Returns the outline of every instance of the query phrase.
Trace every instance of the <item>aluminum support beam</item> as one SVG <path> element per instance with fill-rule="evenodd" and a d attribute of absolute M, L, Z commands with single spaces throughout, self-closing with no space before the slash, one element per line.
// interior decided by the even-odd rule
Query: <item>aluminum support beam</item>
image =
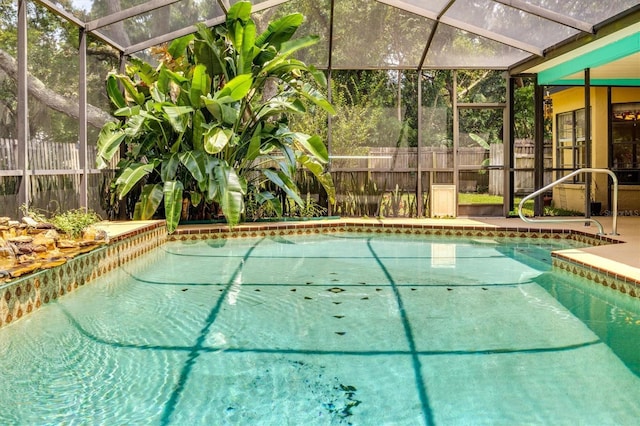
<path fill-rule="evenodd" d="M 544 186 L 544 86 L 537 84 L 537 78 L 534 88 L 534 125 L 535 129 L 534 140 L 534 187 L 537 191 Z M 534 199 L 534 216 L 543 216 L 544 210 L 542 193 Z"/>
<path fill-rule="evenodd" d="M 493 1 L 516 9 L 544 19 L 588 33 L 594 33 L 594 26 L 584 21 L 579 20 L 566 15 L 562 14 L 519 0 L 493 0 Z"/>
<path fill-rule="evenodd" d="M 145 41 L 125 48 L 124 53 L 129 55 L 166 42 L 169 42 L 175 39 L 196 32 L 196 26 L 192 25 Z M 291 0 L 269 0 L 252 6 L 252 14 L 276 6 Z M 223 16 L 212 18 L 203 23 L 208 27 L 218 25 L 226 22 L 226 15 Z"/>
<path fill-rule="evenodd" d="M 78 153 L 79 157 L 79 165 L 82 172 L 80 177 L 79 200 L 80 208 L 88 209 L 88 182 L 87 147 L 87 35 L 86 31 L 80 29 L 79 36 L 79 48 L 78 52 L 79 58 L 79 76 L 78 80 L 79 84 L 78 90 L 79 112 L 78 118 L 79 124 L 79 133 L 78 135 L 79 149 Z"/>
<path fill-rule="evenodd" d="M 458 157 L 459 143 L 459 136 L 460 132 L 459 125 L 460 125 L 458 104 L 457 95 L 457 71 L 452 71 L 452 100 L 453 122 L 453 185 L 455 185 L 456 191 L 455 214 L 454 216 L 457 217 L 458 211 L 458 198 L 459 178 L 459 161 Z"/>
<path fill-rule="evenodd" d="M 437 13 L 412 5 L 396 0 L 377 0 L 378 2 L 404 10 L 408 11 L 417 15 L 463 30 L 506 45 L 528 52 L 540 57 L 543 56 L 543 49 L 513 38 L 499 34 L 489 30 L 473 25 L 457 19 L 445 16 L 441 16 Z"/>
<path fill-rule="evenodd" d="M 151 0 L 144 3 L 94 20 L 86 23 L 86 31 L 92 31 L 137 16 L 178 2 L 182 0 Z"/>
<path fill-rule="evenodd" d="M 514 158 L 513 154 L 515 141 L 514 122 L 515 102 L 514 98 L 515 90 L 515 78 L 507 76 L 506 104 L 507 106 L 504 111 L 503 125 L 504 129 L 503 178 L 504 185 L 503 192 L 503 215 L 509 218 L 509 213 L 514 207 Z"/>
<path fill-rule="evenodd" d="M 591 90 L 590 69 L 587 67 L 584 71 L 584 96 L 585 118 L 584 126 L 585 138 L 585 154 L 586 168 L 591 168 L 592 164 L 591 124 L 591 98 L 590 94 Z M 585 178 L 585 218 L 591 218 L 591 200 L 592 176 L 588 174 Z M 584 225 L 588 226 L 588 222 Z"/>
<path fill-rule="evenodd" d="M 24 205 L 28 207 L 30 200 L 30 177 L 28 165 L 28 151 L 27 149 L 29 137 L 28 98 L 27 47 L 27 0 L 18 0 L 18 32 L 17 36 L 18 64 L 17 84 L 18 88 L 17 98 L 18 142 L 18 168 L 22 174 L 20 181 L 18 192 L 18 199 L 19 205 Z"/>
<path fill-rule="evenodd" d="M 418 104 L 417 115 L 418 124 L 417 135 L 418 140 L 417 147 L 417 167 L 416 180 L 417 178 L 416 186 L 417 208 L 416 216 L 419 218 L 423 217 L 424 208 L 423 201 L 422 174 L 422 162 L 421 149 L 423 141 L 422 137 L 423 137 L 422 119 L 423 115 L 422 96 L 422 71 L 418 71 L 417 76 L 418 80 L 417 87 L 417 106 Z"/>

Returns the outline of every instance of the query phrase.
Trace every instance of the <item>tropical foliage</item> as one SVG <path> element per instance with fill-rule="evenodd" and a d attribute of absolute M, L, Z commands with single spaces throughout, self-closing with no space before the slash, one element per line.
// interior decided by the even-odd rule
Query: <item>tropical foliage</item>
<path fill-rule="evenodd" d="M 291 131 L 286 114 L 305 114 L 309 104 L 333 114 L 334 109 L 319 90 L 327 85 L 324 74 L 292 57 L 294 53 L 317 42 L 316 36 L 291 38 L 303 21 L 302 15 L 294 13 L 273 21 L 262 34 L 257 34 L 249 2 L 238 2 L 229 11 L 225 25 L 211 29 L 199 24 L 195 34 L 178 39 L 159 51 L 162 61 L 157 68 L 138 60 L 131 60 L 125 75 L 111 74 L 107 80 L 107 90 L 121 122 L 105 124 L 98 141 L 98 167 L 104 167 L 121 148 L 127 150 L 114 183 L 117 196 L 122 199 L 135 188 L 141 188 L 133 218 L 150 218 L 163 206 L 169 232 L 174 231 L 180 219 L 184 199 L 194 206 L 210 204 L 220 208 L 231 227 L 242 219 L 248 194 L 260 204 L 267 203 L 278 213 L 282 210 L 279 199 L 270 188 L 277 188 L 300 205 L 304 205 L 295 181 L 298 166 L 305 168 L 317 178 L 333 199 L 333 186 L 330 174 L 324 170 L 329 156 L 321 137 Z M 125 90 L 124 96 L 120 90 L 120 84 Z"/>

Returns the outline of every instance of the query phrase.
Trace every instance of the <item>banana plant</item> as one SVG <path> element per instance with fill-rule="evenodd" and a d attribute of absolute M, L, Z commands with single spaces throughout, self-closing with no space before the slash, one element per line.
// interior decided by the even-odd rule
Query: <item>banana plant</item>
<path fill-rule="evenodd" d="M 251 3 L 244 1 L 233 5 L 228 12 L 225 26 L 211 29 L 199 24 L 195 33 L 175 40 L 163 48 L 156 49 L 162 56 L 157 68 L 137 59 L 131 59 L 124 74 L 109 74 L 105 87 L 119 122 L 104 125 L 98 140 L 97 167 L 105 168 L 116 153 L 124 152 L 113 183 L 120 200 L 137 187 L 139 195 L 133 219 L 152 218 L 163 204 L 168 232 L 173 232 L 179 224 L 184 199 L 188 198 L 192 204 L 215 203 L 222 211 L 231 228 L 243 219 L 245 198 L 250 187 L 258 196 L 253 198 L 269 203 L 281 214 L 277 198 L 265 188 L 277 186 L 299 205 L 303 205 L 295 179 L 298 166 L 308 169 L 325 188 L 332 203 L 336 192 L 327 169 L 328 154 L 325 144 L 319 137 L 291 131 L 288 126 L 287 115 L 309 113 L 308 105 L 312 104 L 334 114 L 334 109 L 322 93 L 326 86 L 325 74 L 292 57 L 294 53 L 317 42 L 317 36 L 292 38 L 304 19 L 301 14 L 291 14 L 271 22 L 263 34 L 257 34 L 255 24 L 251 17 Z"/>

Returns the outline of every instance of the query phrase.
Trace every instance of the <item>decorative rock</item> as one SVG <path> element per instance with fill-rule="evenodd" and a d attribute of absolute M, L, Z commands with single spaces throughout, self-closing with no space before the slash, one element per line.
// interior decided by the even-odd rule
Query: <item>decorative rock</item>
<path fill-rule="evenodd" d="M 38 224 L 38 222 L 30 217 L 26 216 L 22 218 L 22 222 L 26 224 L 28 226 L 36 228 Z"/>
<path fill-rule="evenodd" d="M 65 258 L 51 258 L 53 259 L 49 259 L 42 265 L 42 269 L 47 269 L 62 265 L 62 264 L 66 263 L 67 259 Z"/>
<path fill-rule="evenodd" d="M 33 272 L 38 269 L 42 266 L 42 263 L 38 262 L 34 262 L 32 263 L 28 263 L 22 264 L 18 267 L 10 271 L 11 276 L 14 278 Z"/>
<path fill-rule="evenodd" d="M 24 216 L 21 223 L 5 217 L 0 217 L 0 284 L 8 282 L 18 277 L 43 269 L 52 268 L 64 264 L 67 260 L 84 253 L 89 252 L 109 241 L 107 231 L 93 227 L 84 231 L 84 240 L 76 241 L 62 234 L 63 238 L 51 223 L 39 222 L 32 218 Z"/>
<path fill-rule="evenodd" d="M 34 236 L 33 240 L 33 244 L 41 246 L 45 248 L 45 250 L 53 250 L 56 248 L 56 244 L 54 239 L 46 236 L 46 234 L 38 234 Z"/>
<path fill-rule="evenodd" d="M 15 259 L 15 253 L 10 245 L 7 245 L 1 243 L 2 239 L 0 239 L 0 258 L 9 259 Z"/>
<path fill-rule="evenodd" d="M 33 237 L 24 235 L 22 236 L 12 237 L 8 239 L 9 242 L 19 244 L 27 244 L 32 242 L 33 241 Z"/>
<path fill-rule="evenodd" d="M 83 235 L 83 240 L 88 241 L 105 241 L 108 239 L 108 235 L 106 231 L 102 229 L 99 229 L 93 226 L 89 226 L 84 230 Z"/>
<path fill-rule="evenodd" d="M 58 248 L 62 249 L 69 248 L 75 248 L 79 247 L 80 244 L 78 242 L 71 240 L 59 240 L 57 243 Z"/>
<path fill-rule="evenodd" d="M 57 242 L 60 238 L 60 236 L 58 232 L 54 229 L 48 229 L 44 234 L 45 237 L 48 238 L 52 239 Z"/>

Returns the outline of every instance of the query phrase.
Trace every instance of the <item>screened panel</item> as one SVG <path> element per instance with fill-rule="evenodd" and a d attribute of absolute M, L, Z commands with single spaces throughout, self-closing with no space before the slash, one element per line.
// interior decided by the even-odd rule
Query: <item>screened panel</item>
<path fill-rule="evenodd" d="M 491 69 L 507 69 L 510 65 L 525 59 L 532 54 L 506 45 L 444 24 L 440 24 L 427 54 L 424 66 L 428 68 Z"/>
<path fill-rule="evenodd" d="M 366 0 L 361 2 L 337 1 L 335 5 L 332 63 L 333 69 L 405 68 L 417 68 L 433 25 L 433 21 L 371 0 Z"/>
<path fill-rule="evenodd" d="M 414 112 L 408 109 L 407 104 L 415 102 L 416 73 L 377 71 L 344 71 L 333 73 L 333 102 L 338 113 L 332 120 L 330 154 L 332 158 L 331 168 L 337 195 L 336 214 L 347 216 L 377 215 L 394 216 L 410 216 L 416 214 L 417 203 L 415 198 L 417 161 L 417 149 L 411 141 L 415 136 Z"/>
<path fill-rule="evenodd" d="M 87 208 L 97 213 L 102 219 L 111 220 L 118 217 L 117 204 L 115 207 L 109 206 L 108 200 L 110 183 L 115 174 L 110 171 L 104 171 L 104 172 L 88 175 L 87 178 L 88 203 Z"/>
<path fill-rule="evenodd" d="M 490 0 L 457 0 L 445 15 L 460 20 L 521 42 L 535 45 L 541 49 L 559 42 L 578 33 L 578 30 L 559 24 Z"/>
<path fill-rule="evenodd" d="M 79 66 L 76 30 L 62 34 L 49 30 L 50 21 L 55 21 L 60 18 L 38 5 L 39 13 L 44 19 L 29 20 L 30 31 L 41 32 L 41 37 L 33 41 L 28 52 L 28 59 L 32 75 L 41 81 L 66 108 L 65 112 L 60 112 L 58 108 L 54 108 L 40 98 L 29 96 L 29 139 L 27 143 L 28 168 L 32 170 L 79 170 L 78 141 L 79 124 L 78 119 L 78 96 Z"/>
<path fill-rule="evenodd" d="M 495 198 L 503 193 L 504 182 L 503 169 L 504 164 L 503 123 L 503 109 L 485 108 L 473 109 L 460 109 L 459 114 L 459 144 L 457 152 L 459 168 L 466 169 L 459 172 L 458 188 L 460 193 L 468 193 L 483 194 L 483 197 L 476 197 L 466 201 L 470 204 L 491 204 L 502 203 L 502 198 Z"/>
<path fill-rule="evenodd" d="M 17 144 L 17 134 L 18 130 L 17 117 L 17 96 L 18 90 L 16 81 L 0 67 L 0 170 L 5 170 L 12 169 L 17 167 L 13 155 L 14 139 Z M 1 6 L 0 10 L 4 13 L 5 19 L 0 19 L 0 49 L 10 56 L 17 57 L 17 2 L 4 2 Z"/>
<path fill-rule="evenodd" d="M 31 198 L 29 204 L 31 208 L 44 211 L 51 214 L 80 208 L 79 199 L 79 192 L 81 175 L 57 175 L 55 176 L 32 176 L 30 180 L 31 188 L 30 192 Z"/>
<path fill-rule="evenodd" d="M 409 5 L 416 6 L 420 8 L 430 12 L 434 14 L 438 14 L 449 2 L 449 0 L 405 0 L 401 3 L 405 3 Z"/>
<path fill-rule="evenodd" d="M 638 0 L 616 0 L 612 1 L 592 0 L 587 1 L 581 0 L 523 0 L 527 3 L 537 6 L 587 22 L 594 24 L 604 21 L 626 10 L 638 5 Z"/>
<path fill-rule="evenodd" d="M 19 204 L 19 198 L 18 194 L 20 183 L 22 178 L 15 176 L 0 176 L 0 217 L 7 217 L 16 218 L 20 217 Z"/>
<path fill-rule="evenodd" d="M 105 35 L 125 47 L 144 42 L 171 32 L 183 29 L 216 17 L 223 17 L 224 13 L 216 1 L 200 2 L 181 1 L 170 5 L 106 26 L 100 30 Z"/>
<path fill-rule="evenodd" d="M 506 99 L 506 80 L 502 71 L 492 70 L 461 70 L 457 72 L 457 96 L 458 102 L 479 104 L 488 103 L 504 103 Z"/>
<path fill-rule="evenodd" d="M 254 13 L 253 18 L 256 23 L 258 33 L 265 31 L 269 23 L 276 19 L 291 13 L 301 13 L 306 18 L 300 28 L 296 31 L 295 36 L 297 38 L 314 35 L 319 37 L 319 42 L 312 46 L 300 50 L 294 54 L 297 59 L 321 69 L 329 67 L 329 60 L 330 8 L 330 0 L 292 0 L 275 7 L 266 9 L 260 12 Z"/>
<path fill-rule="evenodd" d="M 105 87 L 105 78 L 110 71 L 118 71 L 119 63 L 119 58 L 117 52 L 106 45 L 101 41 L 90 36 L 87 43 L 91 46 L 87 53 L 87 103 L 92 106 L 100 109 L 104 111 L 109 111 L 112 109 Z M 87 139 L 89 146 L 87 157 L 88 157 L 88 168 L 95 168 L 95 147 L 101 127 L 90 124 L 87 127 Z"/>

